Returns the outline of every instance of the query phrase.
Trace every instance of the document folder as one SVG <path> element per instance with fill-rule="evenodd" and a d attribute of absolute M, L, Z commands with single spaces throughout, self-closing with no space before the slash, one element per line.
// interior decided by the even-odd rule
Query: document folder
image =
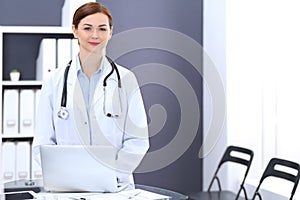
<path fill-rule="evenodd" d="M 42 173 L 42 169 L 39 163 L 33 158 L 31 160 L 32 164 L 31 171 L 31 179 L 33 180 L 42 179 L 43 177 Z"/>
<path fill-rule="evenodd" d="M 5 91 L 4 89 L 3 110 L 3 134 L 18 134 L 18 130 L 19 122 L 18 118 L 19 114 L 19 91 L 16 89 L 6 89 Z"/>
<path fill-rule="evenodd" d="M 71 59 L 72 54 L 71 50 L 72 46 L 72 39 L 63 38 L 59 38 L 58 40 L 57 38 L 57 67 L 66 67 L 68 63 Z"/>
<path fill-rule="evenodd" d="M 16 180 L 18 180 L 23 179 L 21 180 L 29 179 L 30 177 L 30 146 L 29 142 L 17 142 L 16 149 Z"/>
<path fill-rule="evenodd" d="M 75 10 L 79 7 L 85 3 L 90 2 L 95 2 L 95 0 L 65 0 L 62 9 L 61 25 L 64 27 L 71 27 L 72 25 L 72 20 Z"/>
<path fill-rule="evenodd" d="M 26 89 L 24 89 L 20 91 L 20 134 L 33 135 L 34 127 L 34 116 L 35 112 L 34 99 L 34 90 Z"/>
<path fill-rule="evenodd" d="M 3 178 L 3 182 L 5 182 L 14 181 L 16 177 L 15 174 L 16 152 L 15 142 L 3 142 L 2 147 L 2 160 Z"/>
<path fill-rule="evenodd" d="M 36 120 L 37 113 L 38 109 L 40 96 L 41 91 L 42 90 L 38 89 L 35 91 L 34 102 L 34 106 L 35 104 L 34 109 L 34 120 Z M 34 122 L 34 127 L 36 125 Z"/>
<path fill-rule="evenodd" d="M 38 57 L 36 61 L 36 79 L 39 80 L 44 81 L 48 79 L 51 75 L 56 67 L 56 39 L 52 38 L 45 38 L 41 40 Z"/>
<path fill-rule="evenodd" d="M 72 45 L 71 49 L 72 53 L 72 57 L 76 56 L 79 52 L 79 48 L 78 39 L 72 39 Z"/>

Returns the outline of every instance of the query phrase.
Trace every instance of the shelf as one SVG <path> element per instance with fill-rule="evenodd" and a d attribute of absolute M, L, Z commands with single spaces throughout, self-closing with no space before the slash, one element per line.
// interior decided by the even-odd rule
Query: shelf
<path fill-rule="evenodd" d="M 4 139 L 12 139 L 27 138 L 33 138 L 33 135 L 31 134 L 32 135 L 28 134 L 3 134 L 3 132 L 1 136 L 3 140 Z"/>
<path fill-rule="evenodd" d="M 41 86 L 43 83 L 43 81 L 2 81 L 2 85 L 5 86 Z"/>
<path fill-rule="evenodd" d="M 0 32 L 7 33 L 11 33 L 30 34 L 45 34 L 43 33 L 52 34 L 72 34 L 72 28 L 70 27 L 51 26 L 0 26 Z"/>
<path fill-rule="evenodd" d="M 0 117 L 0 143 L 7 145 L 3 151 L 3 144 L 1 148 L 0 146 L 1 158 L 4 154 L 4 157 L 10 159 L 15 158 L 15 162 L 19 162 L 18 154 L 22 156 L 23 168 L 29 169 L 29 178 L 33 179 L 38 178 L 34 175 L 37 171 L 40 175 L 42 170 L 32 163 L 32 157 L 31 149 L 34 137 L 35 128 L 24 130 L 19 126 L 19 128 L 13 127 L 15 129 L 6 131 L 3 122 L 4 114 L 3 116 L 4 107 L 6 112 L 16 112 L 13 117 L 20 122 L 25 113 L 33 114 L 35 116 L 27 116 L 33 119 L 34 121 L 36 112 L 39 94 L 44 81 L 36 81 L 36 60 L 39 53 L 41 41 L 45 38 L 62 39 L 73 39 L 72 27 L 50 26 L 0 26 L 0 101 L 0 113 L 2 113 Z M 18 81 L 11 81 L 10 77 L 10 73 L 13 68 L 18 68 L 21 73 L 21 79 Z M 12 97 L 14 102 L 11 105 L 9 100 L 3 96 L 9 94 L 9 92 L 15 92 Z M 18 176 L 17 171 L 14 171 L 16 177 Z M 27 98 L 27 103 L 26 101 L 22 98 Z M 18 104 L 17 110 L 15 104 Z M 13 164 L 13 168 L 17 165 Z M 30 93 L 25 93 L 30 90 Z M 6 104 L 4 106 L 4 99 Z M 14 108 L 11 110 L 8 108 Z"/>

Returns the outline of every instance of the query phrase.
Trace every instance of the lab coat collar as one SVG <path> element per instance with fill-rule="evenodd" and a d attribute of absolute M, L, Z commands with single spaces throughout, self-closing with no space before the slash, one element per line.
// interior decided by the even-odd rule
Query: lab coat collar
<path fill-rule="evenodd" d="M 68 85 L 73 85 L 77 79 L 77 76 L 78 70 L 81 70 L 80 61 L 79 62 L 79 57 L 78 55 L 74 55 L 72 61 L 71 66 L 69 71 L 68 80 Z M 110 72 L 111 67 L 109 62 L 106 57 L 107 56 L 103 56 L 103 58 L 100 65 L 100 70 L 102 70 L 102 74 L 99 81 L 98 82 L 97 86 L 98 88 L 99 84 L 103 85 L 103 81 L 105 76 Z"/>
<path fill-rule="evenodd" d="M 76 59 L 75 57 L 76 62 L 76 66 L 77 76 L 80 72 L 81 73 L 83 74 L 82 67 L 80 62 L 79 55 L 76 55 Z M 95 73 L 101 73 L 98 71 L 101 71 L 103 69 L 104 59 L 101 59 L 101 61 L 100 65 L 98 69 Z"/>
<path fill-rule="evenodd" d="M 101 98 L 103 98 L 103 86 L 104 78 L 110 73 L 111 69 L 111 65 L 105 56 L 104 56 L 102 60 L 103 60 L 102 68 L 103 70 L 99 80 L 97 84 L 93 98 L 93 100 L 91 106 L 92 106 Z M 114 77 L 114 76 L 115 72 L 112 76 L 110 77 Z M 100 91 L 102 92 L 99 92 Z"/>
<path fill-rule="evenodd" d="M 79 101 L 82 105 L 82 107 L 81 109 L 85 110 L 85 105 L 83 95 L 81 90 L 78 91 L 74 91 L 75 89 L 75 85 L 76 81 L 78 81 L 77 75 L 78 69 L 77 63 L 78 55 L 77 55 L 73 57 L 70 69 L 69 71 L 68 80 L 67 82 L 69 87 L 73 89 L 67 91 L 73 91 L 73 94 L 74 96 L 76 92 L 76 96 L 80 98 L 75 101 Z M 99 91 L 103 91 L 103 82 L 105 77 L 109 74 L 111 70 L 111 66 L 109 62 L 106 57 L 105 55 L 102 60 L 102 65 L 101 67 L 102 73 L 96 87 L 91 106 L 92 107 L 96 102 L 102 98 L 103 98 L 103 92 L 99 92 Z M 117 80 L 115 73 L 109 78 L 112 79 L 116 78 L 116 82 Z"/>

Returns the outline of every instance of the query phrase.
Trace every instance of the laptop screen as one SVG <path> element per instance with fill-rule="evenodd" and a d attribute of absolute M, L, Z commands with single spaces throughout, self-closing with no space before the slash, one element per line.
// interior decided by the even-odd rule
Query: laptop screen
<path fill-rule="evenodd" d="M 45 145 L 40 147 L 44 189 L 48 191 L 77 191 L 100 192 L 116 192 L 119 190 L 117 180 L 115 168 L 116 149 L 111 146 L 97 146 L 63 145 Z"/>

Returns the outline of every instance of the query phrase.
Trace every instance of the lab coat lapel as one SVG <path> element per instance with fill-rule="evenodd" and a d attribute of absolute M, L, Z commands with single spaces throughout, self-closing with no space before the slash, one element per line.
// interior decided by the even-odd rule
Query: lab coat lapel
<path fill-rule="evenodd" d="M 68 91 L 70 91 L 71 92 L 69 93 L 74 95 L 68 95 L 73 99 L 67 99 L 73 102 L 73 108 L 78 108 L 84 113 L 86 113 L 86 110 L 84 98 L 82 92 L 77 76 L 76 64 L 76 60 L 73 60 L 72 64 L 70 68 L 68 79 L 68 87 L 69 85 Z M 70 90 L 69 89 L 70 87 Z"/>
<path fill-rule="evenodd" d="M 91 104 L 92 108 L 97 102 L 98 101 L 101 99 L 103 101 L 104 94 L 103 89 L 103 83 L 104 79 L 109 73 L 111 69 L 111 68 L 110 64 L 106 58 L 104 58 L 102 67 L 103 67 L 102 71 L 102 75 L 101 75 L 96 87 L 95 90 L 93 98 L 92 105 Z"/>
<path fill-rule="evenodd" d="M 78 135 L 79 135 L 82 142 L 82 143 L 87 145 L 90 144 L 89 132 L 88 119 L 85 103 L 82 91 L 77 76 L 76 64 L 76 60 L 74 58 L 72 64 L 73 65 L 71 65 L 68 78 L 68 93 L 69 93 L 67 101 L 71 103 L 72 108 L 71 109 L 74 113 L 74 122 L 73 126 L 76 127 Z"/>
<path fill-rule="evenodd" d="M 117 75 L 116 74 L 116 70 L 114 70 L 113 74 L 110 75 L 106 81 L 107 81 L 106 89 L 106 93 L 104 96 L 104 89 L 103 82 L 106 77 L 111 71 L 112 67 L 108 60 L 105 58 L 103 65 L 103 73 L 98 83 L 95 91 L 92 106 L 93 109 L 95 107 L 96 103 L 100 103 L 102 107 L 103 112 L 105 106 L 105 112 L 113 114 L 120 115 L 122 111 L 121 104 L 120 96 L 123 94 L 119 94 L 118 83 Z"/>

